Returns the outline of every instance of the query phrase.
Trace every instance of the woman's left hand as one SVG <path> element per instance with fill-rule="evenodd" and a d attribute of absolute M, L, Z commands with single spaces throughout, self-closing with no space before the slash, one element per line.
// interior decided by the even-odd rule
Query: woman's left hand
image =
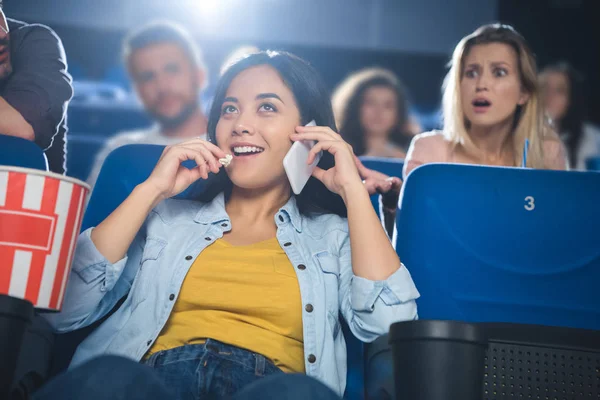
<path fill-rule="evenodd" d="M 310 140 L 316 141 L 316 143 L 310 151 L 307 163 L 311 164 L 320 151 L 326 151 L 334 156 L 335 164 L 332 168 L 325 170 L 316 166 L 313 172 L 313 176 L 320 181 L 331 191 L 343 197 L 347 195 L 349 190 L 353 190 L 363 187 L 362 180 L 359 174 L 357 166 L 355 162 L 354 154 L 351 146 L 343 140 L 341 136 L 328 127 L 318 126 L 311 127 L 303 126 L 299 126 L 295 129 L 298 133 L 291 134 L 291 140 L 295 141 Z"/>
<path fill-rule="evenodd" d="M 365 187 L 370 195 L 378 193 L 385 196 L 395 196 L 396 203 L 397 202 L 403 182 L 399 177 L 391 177 L 380 172 L 365 167 L 362 163 L 359 158 L 355 156 L 355 162 L 360 176 L 363 180 Z"/>

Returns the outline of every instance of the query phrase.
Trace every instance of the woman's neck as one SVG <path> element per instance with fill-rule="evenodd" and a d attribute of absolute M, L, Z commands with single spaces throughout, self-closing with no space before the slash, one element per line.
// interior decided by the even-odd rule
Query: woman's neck
<path fill-rule="evenodd" d="M 247 221 L 252 221 L 258 223 L 268 221 L 272 222 L 274 216 L 280 208 L 286 204 L 290 197 L 291 191 L 288 185 L 279 185 L 269 189 L 245 189 L 234 186 L 232 190 L 231 195 L 226 205 L 226 209 L 227 213 L 232 220 L 242 218 Z"/>
<path fill-rule="evenodd" d="M 513 150 L 511 143 L 513 120 L 509 119 L 502 123 L 491 126 L 471 126 L 469 130 L 469 136 L 472 142 L 475 146 L 483 160 L 494 164 L 504 159 L 507 154 L 512 154 Z"/>
<path fill-rule="evenodd" d="M 365 139 L 366 149 L 366 153 L 379 153 L 385 150 L 388 144 L 388 137 L 381 135 L 366 135 Z"/>

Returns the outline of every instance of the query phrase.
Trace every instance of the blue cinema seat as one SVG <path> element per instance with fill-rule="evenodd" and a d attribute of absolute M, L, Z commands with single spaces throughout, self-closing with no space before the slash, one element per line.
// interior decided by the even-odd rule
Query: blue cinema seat
<path fill-rule="evenodd" d="M 418 167 L 407 178 L 401 203 L 402 211 L 398 217 L 397 253 L 410 270 L 422 297 L 418 300 L 419 318 L 461 320 L 471 322 L 505 322 L 591 329 L 600 329 L 600 297 L 597 292 L 600 279 L 600 244 L 597 231 L 600 224 L 600 174 L 586 172 L 573 172 L 445 164 L 432 164 Z"/>
<path fill-rule="evenodd" d="M 415 169 L 405 180 L 397 223 L 398 229 L 396 249 L 401 259 L 410 271 L 422 298 L 417 300 L 419 319 L 477 322 L 503 322 L 600 330 L 600 297 L 597 292 L 600 279 L 600 246 L 597 230 L 600 225 L 600 174 L 585 172 L 571 172 L 445 164 L 428 164 Z M 365 347 L 366 392 L 374 398 L 386 398 L 394 393 L 392 361 L 388 339 L 385 335 Z"/>
<path fill-rule="evenodd" d="M 393 176 L 397 177 L 402 178 L 402 169 L 404 164 L 404 160 L 400 159 L 389 158 L 381 157 L 361 156 L 359 158 L 365 167 L 381 172 L 389 176 Z"/>
<path fill-rule="evenodd" d="M 82 231 L 92 226 L 96 226 L 121 204 L 136 186 L 148 178 L 164 150 L 164 146 L 148 144 L 135 144 L 119 147 L 110 153 L 104 163 L 95 186 L 92 191 L 91 197 L 82 224 Z M 183 198 L 200 190 L 205 181 L 199 180 L 187 190 L 175 197 Z M 189 161 L 183 164 L 190 169 L 195 163 Z"/>
<path fill-rule="evenodd" d="M 4 135 L 0 134 L 0 165 L 4 165 L 29 168 L 44 170 L 47 170 L 47 160 L 41 148 L 34 143 L 28 140 L 16 137 Z"/>
<path fill-rule="evenodd" d="M 389 176 L 402 178 L 402 171 L 404 163 L 404 160 L 398 159 L 379 157 L 363 156 L 359 158 L 365 167 L 380 172 Z M 377 194 L 371 196 L 371 201 L 378 215 L 380 215 L 380 208 L 379 195 Z"/>
<path fill-rule="evenodd" d="M 85 181 L 88 177 L 95 162 L 96 156 L 102 149 L 106 142 L 107 138 L 103 136 L 69 133 L 67 144 L 67 175 Z"/>
<path fill-rule="evenodd" d="M 593 157 L 586 159 L 586 169 L 589 171 L 600 171 L 600 157 Z"/>

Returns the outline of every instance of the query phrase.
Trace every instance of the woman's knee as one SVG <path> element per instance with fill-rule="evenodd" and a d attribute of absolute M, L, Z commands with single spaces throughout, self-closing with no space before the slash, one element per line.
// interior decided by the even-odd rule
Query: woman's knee
<path fill-rule="evenodd" d="M 276 398 L 284 400 L 304 400 L 308 399 L 315 400 L 339 400 L 340 398 L 334 391 L 319 381 L 303 374 L 275 374 L 267 377 L 253 383 L 242 390 L 234 398 L 234 400 L 255 400 L 271 398 Z"/>
<path fill-rule="evenodd" d="M 36 400 L 46 400 L 58 398 L 65 399 L 104 399 L 108 398 L 115 399 L 154 399 L 158 400 L 168 398 L 168 390 L 152 369 L 129 359 L 116 356 L 102 356 L 87 362 L 58 376 L 39 390 L 35 397 Z"/>

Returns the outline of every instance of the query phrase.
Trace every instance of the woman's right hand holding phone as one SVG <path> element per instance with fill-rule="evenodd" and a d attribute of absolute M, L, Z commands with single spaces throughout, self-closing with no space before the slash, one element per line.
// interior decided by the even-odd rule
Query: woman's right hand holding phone
<path fill-rule="evenodd" d="M 217 146 L 209 142 L 199 139 L 194 139 L 182 143 L 166 147 L 150 176 L 143 184 L 150 186 L 156 190 L 160 200 L 172 197 L 184 191 L 193 183 L 200 178 L 207 179 L 210 172 L 218 173 L 222 165 L 219 161 L 220 158 L 225 158 L 226 154 Z M 181 164 L 188 160 L 193 160 L 198 165 L 194 168 L 190 169 Z"/>

